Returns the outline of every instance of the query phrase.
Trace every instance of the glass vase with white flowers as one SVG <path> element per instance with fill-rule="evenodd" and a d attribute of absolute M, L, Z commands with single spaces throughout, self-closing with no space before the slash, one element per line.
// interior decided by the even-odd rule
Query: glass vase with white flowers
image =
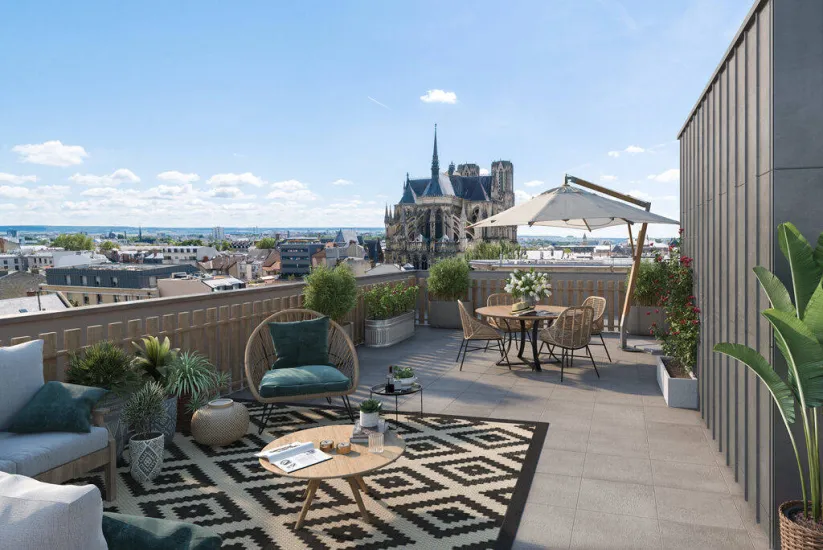
<path fill-rule="evenodd" d="M 544 298 L 551 296 L 550 276 L 546 273 L 541 272 L 537 272 L 533 269 L 526 271 L 516 270 L 512 272 L 505 287 L 505 291 L 511 294 L 515 300 L 521 300 L 532 306 Z"/>

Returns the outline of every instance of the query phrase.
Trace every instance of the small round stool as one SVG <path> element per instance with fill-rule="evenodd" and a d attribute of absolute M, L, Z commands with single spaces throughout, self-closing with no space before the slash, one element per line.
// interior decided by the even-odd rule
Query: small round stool
<path fill-rule="evenodd" d="M 235 402 L 231 399 L 221 398 L 212 401 L 194 413 L 191 422 L 191 433 L 196 442 L 204 445 L 215 446 L 226 446 L 236 441 L 247 434 L 249 423 L 249 412 L 243 404 Z"/>

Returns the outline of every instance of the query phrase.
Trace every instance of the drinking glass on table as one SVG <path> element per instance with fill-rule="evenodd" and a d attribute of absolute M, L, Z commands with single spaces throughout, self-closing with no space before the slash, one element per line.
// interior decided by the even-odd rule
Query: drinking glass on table
<path fill-rule="evenodd" d="M 369 452 L 376 453 L 382 453 L 384 449 L 384 433 L 369 433 Z"/>

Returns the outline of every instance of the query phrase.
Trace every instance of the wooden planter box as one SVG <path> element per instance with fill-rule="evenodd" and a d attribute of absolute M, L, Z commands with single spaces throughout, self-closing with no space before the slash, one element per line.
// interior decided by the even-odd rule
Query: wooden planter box
<path fill-rule="evenodd" d="M 669 407 L 673 408 L 698 409 L 698 383 L 693 373 L 690 373 L 690 379 L 678 378 L 672 378 L 669 374 L 663 362 L 664 356 L 657 356 L 657 378 L 659 386 L 666 402 Z"/>
<path fill-rule="evenodd" d="M 414 335 L 415 326 L 415 312 L 411 311 L 392 318 L 381 320 L 365 320 L 365 345 L 368 347 L 388 347 L 405 340 Z"/>
<path fill-rule="evenodd" d="M 658 327 L 666 329 L 666 319 L 663 307 L 649 306 L 632 306 L 629 312 L 626 324 L 627 333 L 632 335 L 649 336 L 652 324 L 656 323 Z"/>
<path fill-rule="evenodd" d="M 429 301 L 428 322 L 431 327 L 437 328 L 462 329 L 462 324 L 457 301 Z M 466 301 L 464 304 L 469 312 L 473 313 L 473 305 L 471 301 Z"/>

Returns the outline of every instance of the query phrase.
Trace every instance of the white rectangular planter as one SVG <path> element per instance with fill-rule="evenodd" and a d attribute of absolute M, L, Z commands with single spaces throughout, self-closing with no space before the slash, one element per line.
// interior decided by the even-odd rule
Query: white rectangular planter
<path fill-rule="evenodd" d="M 668 406 L 673 408 L 698 409 L 698 383 L 693 373 L 690 373 L 690 379 L 676 378 L 672 378 L 669 374 L 663 362 L 663 356 L 657 355 L 657 380 L 662 393 Z"/>
<path fill-rule="evenodd" d="M 383 320 L 365 320 L 365 343 L 367 347 L 388 347 L 400 342 L 410 337 L 414 334 L 415 324 L 415 312 L 411 311 L 395 317 Z"/>

